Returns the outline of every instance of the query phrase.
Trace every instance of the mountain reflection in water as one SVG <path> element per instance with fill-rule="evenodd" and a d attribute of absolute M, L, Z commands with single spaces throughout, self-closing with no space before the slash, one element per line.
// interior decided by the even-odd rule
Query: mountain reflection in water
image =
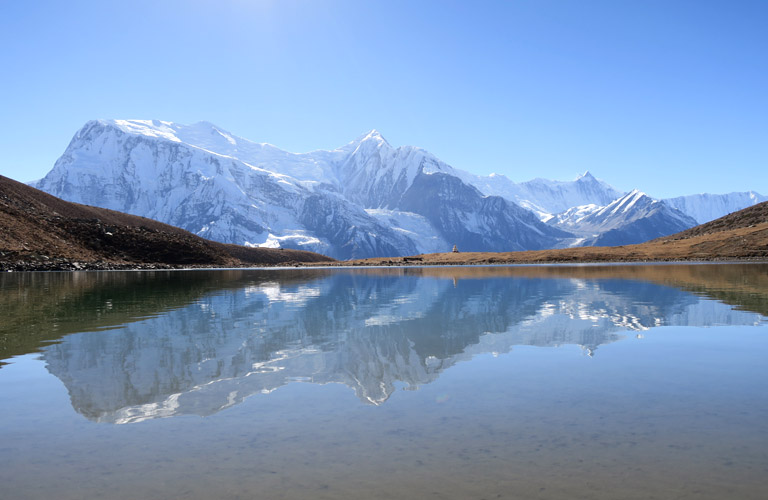
<path fill-rule="evenodd" d="M 482 353 L 502 353 L 518 345 L 552 347 L 567 344 L 581 345 L 586 355 L 599 355 L 599 346 L 660 326 L 754 325 L 764 320 L 766 265 L 704 266 L 634 266 L 426 268 L 348 270 L 220 271 L 134 273 L 75 273 L 44 277 L 2 277 L 0 303 L 15 330 L 1 329 L 5 346 L 15 346 L 14 354 L 39 350 L 49 370 L 66 385 L 74 408 L 88 419 L 121 424 L 182 414 L 211 415 L 254 394 L 270 392 L 290 382 L 341 383 L 352 388 L 363 403 L 384 404 L 400 382 L 412 389 L 435 380 L 448 367 Z M 35 316 L 35 346 L 23 345 L 14 335 Z M 44 287 L 33 283 L 36 278 L 48 280 Z"/>

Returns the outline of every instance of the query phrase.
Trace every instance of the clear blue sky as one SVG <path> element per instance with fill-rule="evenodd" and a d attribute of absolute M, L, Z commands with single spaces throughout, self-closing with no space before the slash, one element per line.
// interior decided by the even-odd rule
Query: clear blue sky
<path fill-rule="evenodd" d="M 243 137 L 297 152 L 336 147 L 375 127 L 394 145 L 422 146 L 455 167 L 479 173 L 504 173 L 517 182 L 537 177 L 570 179 L 587 169 L 620 189 L 640 188 L 655 198 L 702 192 L 755 190 L 768 195 L 768 1 L 542 0 L 496 2 L 231 0 L 31 1 L 4 1 L 0 6 L 0 110 L 0 173 L 24 182 L 44 176 L 84 122 L 96 118 L 144 118 L 190 123 L 206 120 Z"/>

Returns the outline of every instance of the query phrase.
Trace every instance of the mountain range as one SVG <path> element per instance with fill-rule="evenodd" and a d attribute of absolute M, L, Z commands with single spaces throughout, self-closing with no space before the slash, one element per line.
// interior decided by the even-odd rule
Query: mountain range
<path fill-rule="evenodd" d="M 698 195 L 656 201 L 640 192 L 623 193 L 587 173 L 572 181 L 534 180 L 517 184 L 503 175 L 480 176 L 451 167 L 423 149 L 411 146 L 393 147 L 375 129 L 338 149 L 297 154 L 240 138 L 206 121 L 187 126 L 156 120 L 95 120 L 84 124 L 47 176 L 31 185 L 65 200 L 112 209 L 159 220 L 212 240 L 255 247 L 279 247 L 309 250 L 342 259 L 408 255 L 449 251 L 454 244 L 462 251 L 517 251 L 589 245 L 625 245 L 671 234 L 767 199 L 753 192 L 724 195 Z"/>

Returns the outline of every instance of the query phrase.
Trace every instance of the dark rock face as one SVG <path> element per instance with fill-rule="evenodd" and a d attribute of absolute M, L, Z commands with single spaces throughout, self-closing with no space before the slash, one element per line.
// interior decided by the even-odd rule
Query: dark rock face
<path fill-rule="evenodd" d="M 587 246 L 616 246 L 641 243 L 660 237 L 676 233 L 691 227 L 680 221 L 666 216 L 662 211 L 658 211 L 651 214 L 628 223 L 618 228 L 607 231 L 592 239 L 587 241 Z"/>
<path fill-rule="evenodd" d="M 330 242 L 335 257 L 342 259 L 361 258 L 373 255 L 407 255 L 417 253 L 416 248 L 409 240 L 396 234 L 389 228 L 371 221 L 363 209 L 351 210 L 349 206 L 341 201 L 330 196 L 323 196 L 315 194 L 310 196 L 305 199 L 298 219 L 307 229 Z M 397 242 L 397 246 L 390 243 Z"/>
<path fill-rule="evenodd" d="M 475 188 L 464 183 L 456 177 L 440 173 L 428 174 L 420 173 L 402 198 L 398 208 L 422 215 L 429 220 L 445 240 L 456 245 L 463 251 L 511 251 L 546 248 L 556 243 L 559 238 L 572 236 L 565 232 L 548 226 L 539 221 L 533 214 L 500 197 L 494 196 L 484 196 Z"/>

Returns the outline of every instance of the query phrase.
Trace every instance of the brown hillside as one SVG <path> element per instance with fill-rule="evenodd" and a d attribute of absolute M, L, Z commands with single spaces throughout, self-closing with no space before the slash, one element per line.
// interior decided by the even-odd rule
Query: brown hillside
<path fill-rule="evenodd" d="M 156 267 L 186 267 L 190 266 L 239 267 L 249 265 L 272 265 L 299 262 L 328 262 L 334 260 L 316 253 L 293 250 L 251 248 L 223 244 L 206 240 L 184 230 L 154 220 L 105 209 L 68 202 L 0 175 L 0 270 Z"/>
<path fill-rule="evenodd" d="M 727 231 L 742 228 L 751 228 L 761 224 L 768 223 L 768 202 L 763 202 L 733 213 L 727 215 L 723 217 L 670 236 L 659 238 L 660 241 L 668 240 L 689 238 L 723 231 Z"/>

